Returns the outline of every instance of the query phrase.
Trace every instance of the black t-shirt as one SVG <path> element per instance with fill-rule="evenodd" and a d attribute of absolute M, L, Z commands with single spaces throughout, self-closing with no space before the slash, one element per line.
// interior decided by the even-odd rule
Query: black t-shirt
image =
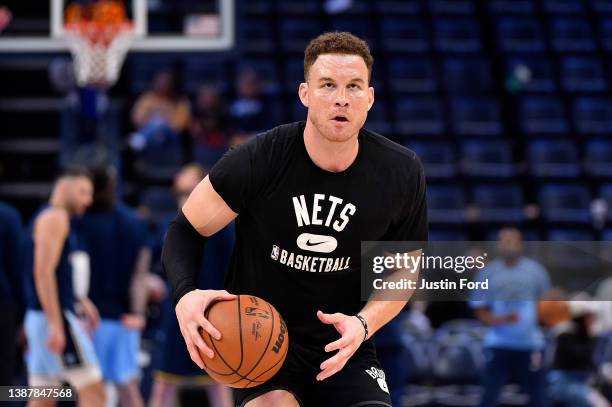
<path fill-rule="evenodd" d="M 427 225 L 425 179 L 421 163 L 413 152 L 373 132 L 363 129 L 359 133 L 359 152 L 354 162 L 344 171 L 336 173 L 326 171 L 315 165 L 308 154 L 303 139 L 304 121 L 280 126 L 253 138 L 227 152 L 211 171 L 209 177 L 214 189 L 238 216 L 236 223 L 236 242 L 225 284 L 230 293 L 256 295 L 268 301 L 276 307 L 286 321 L 291 340 L 318 346 L 331 342 L 340 336 L 334 328 L 319 321 L 315 312 L 355 314 L 364 306 L 360 296 L 360 242 L 382 240 L 427 241 Z"/>

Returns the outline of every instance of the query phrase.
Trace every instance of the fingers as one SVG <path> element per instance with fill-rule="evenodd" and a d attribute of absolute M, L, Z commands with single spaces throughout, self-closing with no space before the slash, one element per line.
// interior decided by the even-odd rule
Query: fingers
<path fill-rule="evenodd" d="M 323 370 L 315 378 L 319 381 L 324 380 L 329 377 L 340 371 L 345 365 L 349 358 L 351 354 L 346 348 L 342 348 L 337 354 L 323 362 L 319 367 Z"/>
<path fill-rule="evenodd" d="M 214 339 L 219 340 L 221 339 L 221 333 L 202 315 L 200 316 L 199 316 L 196 322 L 203 330 L 211 335 Z"/>
<path fill-rule="evenodd" d="M 330 352 L 335 350 L 339 350 L 349 345 L 351 342 L 348 338 L 344 337 L 341 337 L 341 338 L 325 346 L 325 350 L 326 352 Z"/>
<path fill-rule="evenodd" d="M 323 323 L 330 324 L 334 324 L 340 322 L 345 316 L 344 314 L 338 313 L 330 314 L 326 314 L 319 310 L 318 312 L 317 310 L 317 316 Z"/>
<path fill-rule="evenodd" d="M 237 298 L 237 296 L 233 294 L 231 294 L 225 290 L 219 290 L 217 296 L 215 296 L 215 300 L 231 300 Z"/>

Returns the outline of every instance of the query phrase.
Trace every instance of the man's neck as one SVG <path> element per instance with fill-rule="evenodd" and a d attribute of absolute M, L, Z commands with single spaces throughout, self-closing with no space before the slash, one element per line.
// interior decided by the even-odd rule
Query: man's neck
<path fill-rule="evenodd" d="M 51 196 L 49 200 L 49 205 L 54 207 L 63 209 L 64 210 L 69 213 L 71 212 L 69 212 L 64 200 L 61 195 L 54 192 Z"/>
<path fill-rule="evenodd" d="M 343 142 L 333 142 L 326 139 L 322 136 L 311 122 L 308 119 L 304 131 L 304 141 L 307 152 L 311 159 L 317 166 L 326 171 L 333 172 L 341 172 L 347 169 L 353 163 L 357 156 L 359 149 L 359 143 L 358 136 L 352 137 L 347 141 Z"/>

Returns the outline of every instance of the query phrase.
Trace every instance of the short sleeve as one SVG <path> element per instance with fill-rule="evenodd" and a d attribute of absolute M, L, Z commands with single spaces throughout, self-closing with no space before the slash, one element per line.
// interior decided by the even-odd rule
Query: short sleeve
<path fill-rule="evenodd" d="M 214 189 L 234 212 L 241 213 L 249 204 L 252 200 L 256 199 L 260 191 L 268 171 L 267 159 L 262 147 L 264 135 L 256 136 L 237 146 L 232 147 L 217 163 L 209 173 L 209 179 Z"/>
<path fill-rule="evenodd" d="M 428 218 L 427 211 L 426 182 L 423 167 L 419 159 L 415 156 L 409 177 L 407 181 L 411 183 L 407 189 L 407 196 L 405 198 L 405 204 L 399 219 L 391 225 L 390 229 L 384 238 L 389 241 L 403 241 L 424 242 L 428 240 Z"/>

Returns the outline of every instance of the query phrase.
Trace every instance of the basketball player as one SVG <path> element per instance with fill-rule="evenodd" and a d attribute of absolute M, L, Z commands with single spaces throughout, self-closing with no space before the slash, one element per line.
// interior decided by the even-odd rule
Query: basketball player
<path fill-rule="evenodd" d="M 173 285 L 177 318 L 192 359 L 201 367 L 213 354 L 198 334 L 199 326 L 218 339 L 221 335 L 204 317 L 204 311 L 212 301 L 235 298 L 233 294 L 252 294 L 265 299 L 275 306 L 286 321 L 290 337 L 288 355 L 282 368 L 272 379 L 254 388 L 234 390 L 235 401 L 242 406 L 391 406 L 388 389 L 370 337 L 399 313 L 407 301 L 360 301 L 360 241 L 426 241 L 427 233 L 425 178 L 420 162 L 413 152 L 375 133 L 362 128 L 374 100 L 374 89 L 369 86 L 373 60 L 366 43 L 348 32 L 323 34 L 310 42 L 304 58 L 305 82 L 299 85 L 299 99 L 309 109 L 306 121 L 279 126 L 234 148 L 223 157 L 193 192 L 169 228 L 162 258 L 165 269 Z M 236 222 L 236 243 L 226 285 L 228 291 L 198 290 L 196 284 L 197 261 L 207 237 L 216 232 L 235 218 Z"/>
<path fill-rule="evenodd" d="M 90 274 L 89 297 L 99 309 L 101 321 L 93 336 L 94 346 L 101 365 L 104 381 L 116 386 L 122 407 L 140 407 L 144 405 L 139 389 L 139 374 L 138 357 L 140 346 L 140 332 L 144 327 L 147 295 L 145 282 L 150 268 L 151 252 L 147 244 L 147 229 L 145 223 L 136 215 L 135 211 L 120 202 L 117 197 L 117 184 L 115 167 L 108 166 L 93 170 L 94 186 L 93 204 L 82 218 L 74 222 L 75 230 L 83 247 L 90 257 L 91 269 Z"/>
<path fill-rule="evenodd" d="M 79 406 L 104 406 L 105 398 L 100 369 L 91 340 L 75 314 L 77 306 L 87 320 L 89 326 L 95 327 L 100 318 L 95 307 L 87 297 L 75 298 L 72 282 L 72 271 L 69 256 L 75 244 L 75 236 L 71 233 L 70 218 L 82 215 L 91 203 L 93 186 L 89 173 L 80 169 L 68 169 L 61 174 L 56 181 L 48 204 L 33 218 L 30 228 L 29 253 L 25 258 L 31 271 L 26 288 L 27 300 L 27 310 L 25 320 L 25 328 L 29 349 L 26 361 L 28 366 L 29 386 L 56 386 L 67 381 L 78 393 Z M 54 401 L 30 401 L 30 406 L 53 406 Z"/>
<path fill-rule="evenodd" d="M 209 377 L 191 361 L 183 340 L 173 307 L 172 299 L 168 298 L 163 304 L 161 328 L 163 333 L 158 349 L 157 362 L 157 367 L 154 373 L 154 382 L 149 407 L 171 407 L 176 404 L 177 390 L 184 386 L 201 386 L 206 390 L 210 407 L 229 407 L 233 405 L 231 394 L 228 388 L 216 382 Z M 228 267 L 233 235 L 232 227 L 228 226 L 218 233 L 209 241 L 204 254 L 202 270 L 199 274 L 198 285 L 202 287 L 208 287 L 216 289 L 222 287 L 223 274 Z M 191 192 L 206 175 L 206 171 L 197 164 L 190 164 L 183 167 L 175 177 L 173 189 L 177 200 L 178 208 L 182 207 Z M 157 248 L 161 249 L 163 237 L 161 234 Z M 163 227 L 164 232 L 170 220 Z"/>

